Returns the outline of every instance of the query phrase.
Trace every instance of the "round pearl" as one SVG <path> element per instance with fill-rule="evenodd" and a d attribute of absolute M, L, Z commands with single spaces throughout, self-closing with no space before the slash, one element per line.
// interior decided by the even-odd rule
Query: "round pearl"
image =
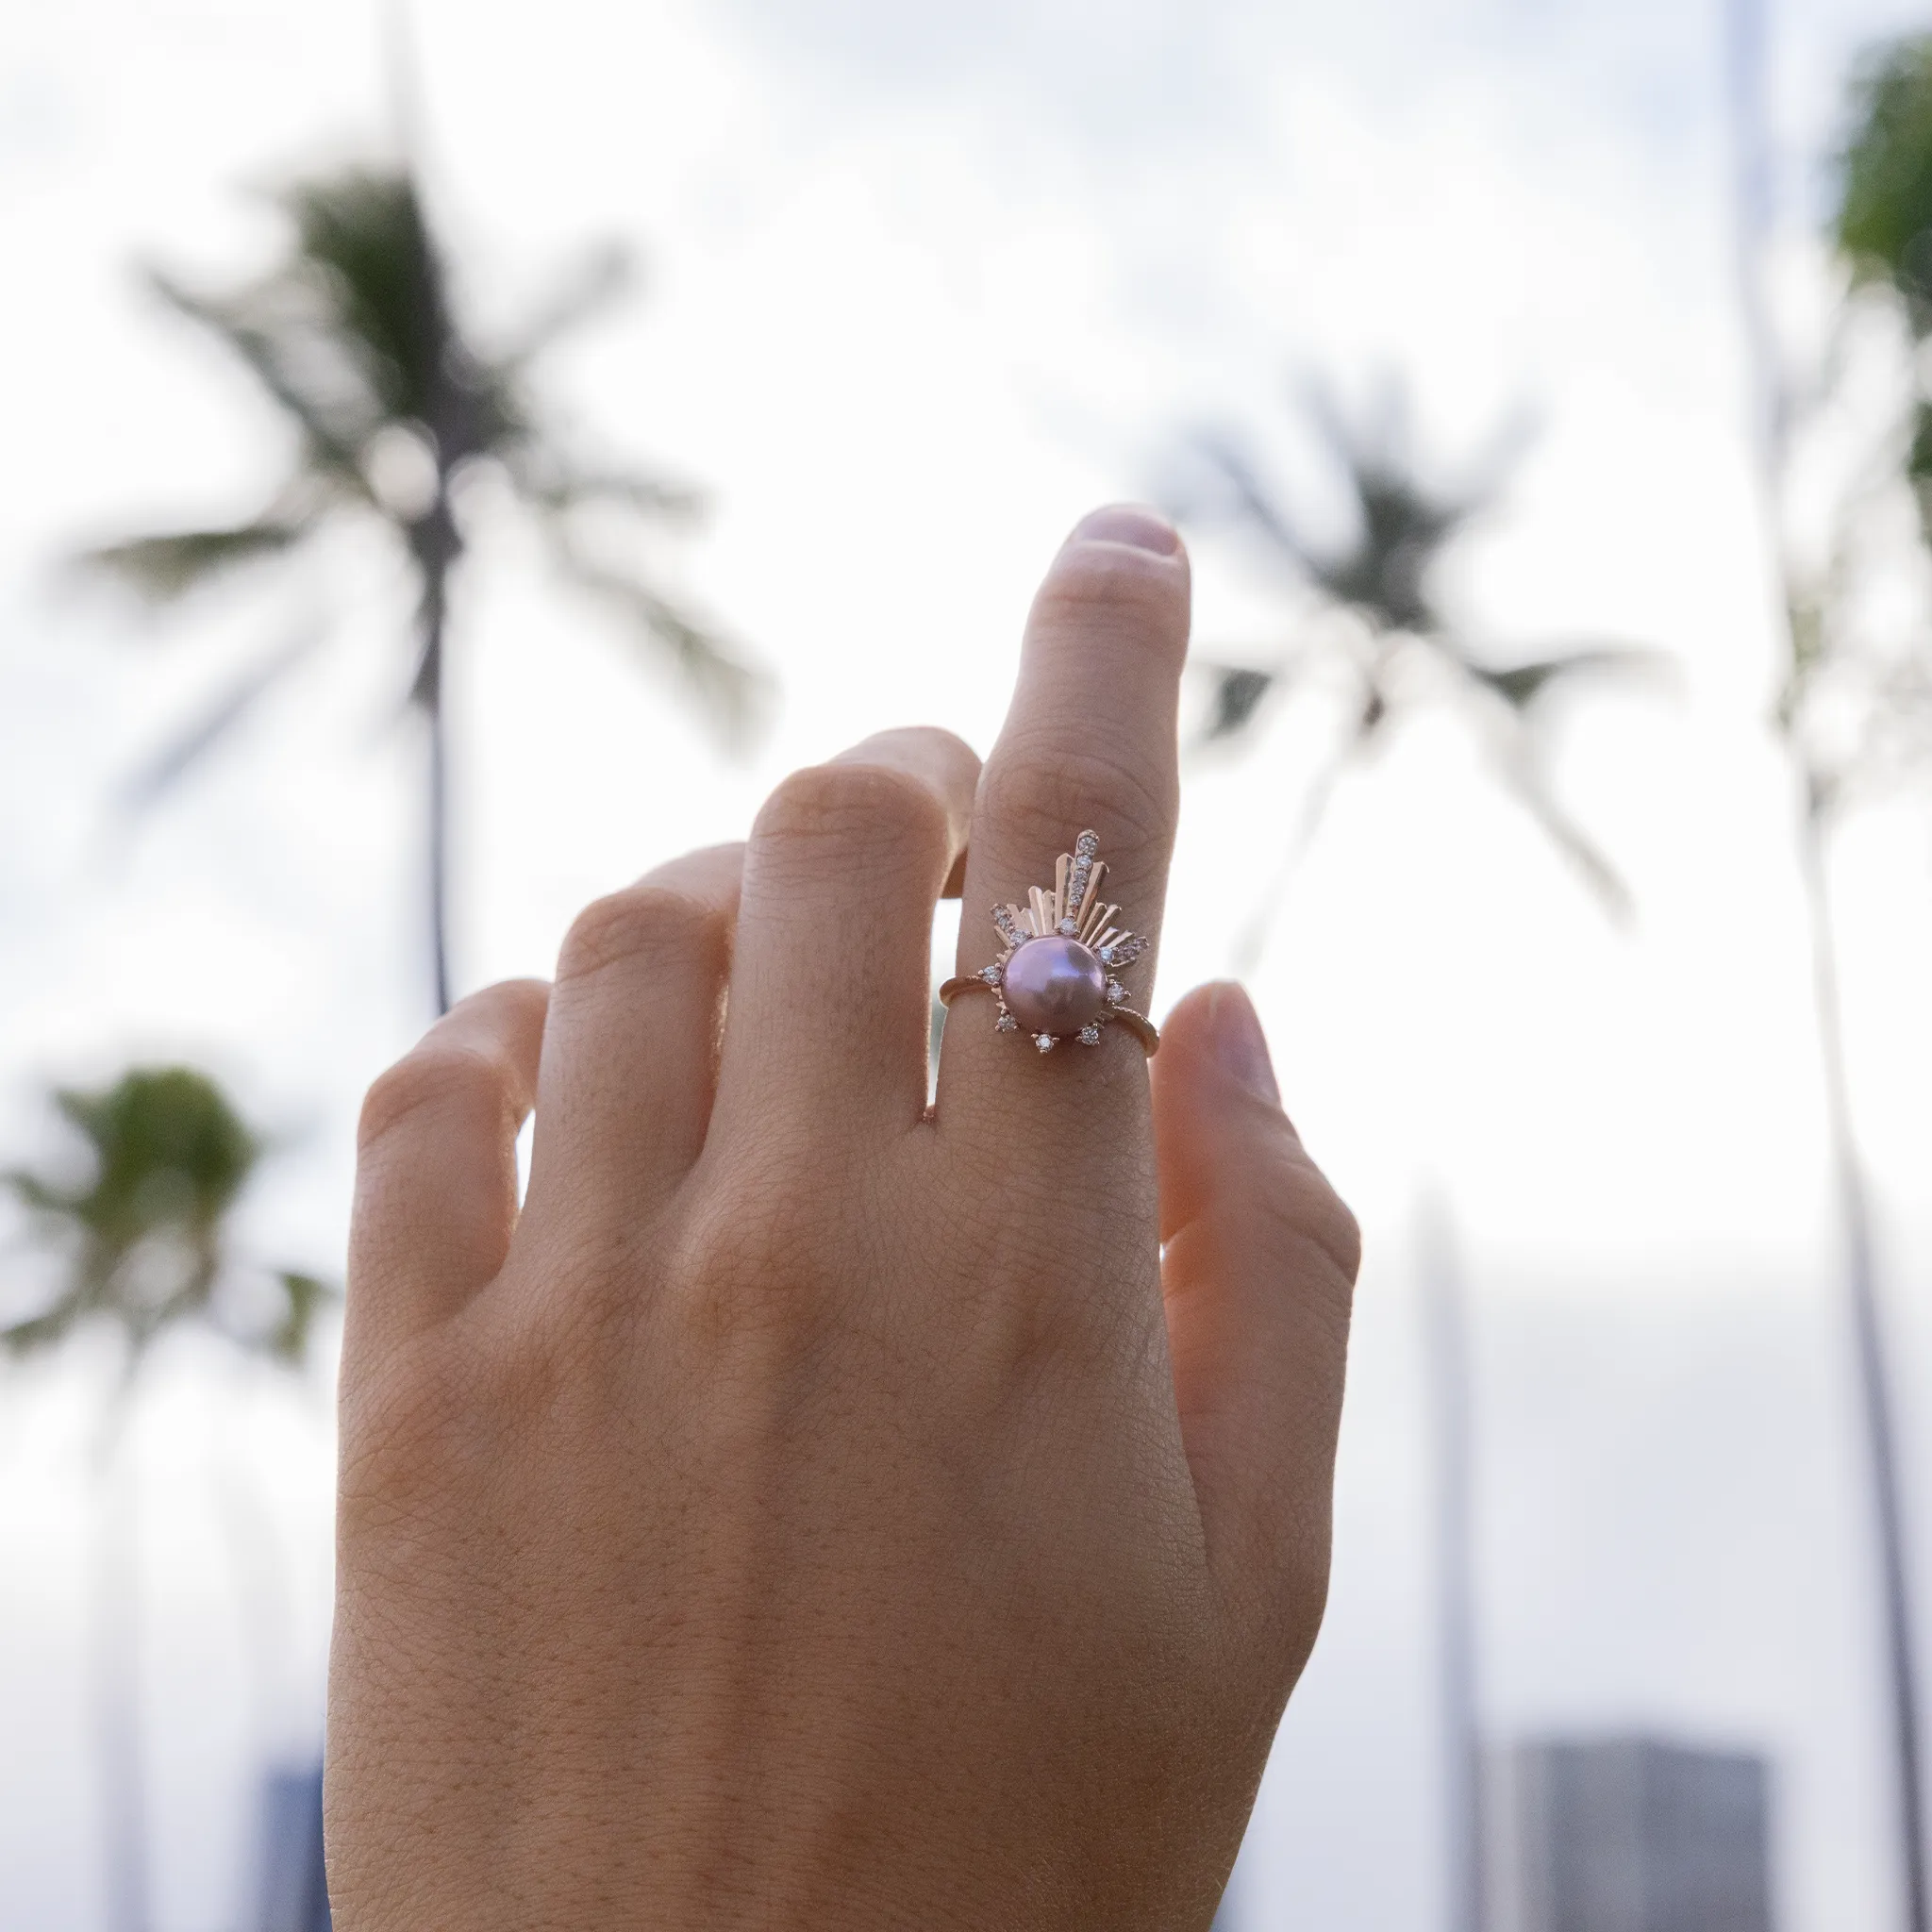
<path fill-rule="evenodd" d="M 1060 1035 L 1075 1034 L 1103 1011 L 1107 1002 L 1105 971 L 1091 950 L 1074 940 L 1056 935 L 1030 941 L 1020 947 L 1006 964 L 1003 991 L 1009 1009 L 1028 1033 Z"/>

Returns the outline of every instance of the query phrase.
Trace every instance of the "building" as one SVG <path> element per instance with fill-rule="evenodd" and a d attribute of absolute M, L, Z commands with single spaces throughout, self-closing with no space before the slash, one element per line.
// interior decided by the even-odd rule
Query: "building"
<path fill-rule="evenodd" d="M 1757 1754 L 1695 1749 L 1639 1736 L 1585 1740 L 1538 1740 L 1519 1744 L 1499 1768 L 1497 1932 L 1771 1932 L 1769 1769 Z"/>
<path fill-rule="evenodd" d="M 305 1771 L 278 1771 L 269 1775 L 264 1789 L 262 1892 L 258 1923 L 264 1932 L 330 1932 L 331 1920 L 324 1874 L 322 1793 L 322 1774 L 320 1767 Z"/>

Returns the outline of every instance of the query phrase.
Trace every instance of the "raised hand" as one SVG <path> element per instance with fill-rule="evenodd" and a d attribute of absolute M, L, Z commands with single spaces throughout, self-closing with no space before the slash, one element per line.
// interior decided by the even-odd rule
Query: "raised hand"
<path fill-rule="evenodd" d="M 1176 807 L 1175 706 L 1188 626 L 1188 565 L 1175 533 L 1148 511 L 1115 508 L 1088 517 L 1055 559 L 1034 606 L 1010 716 L 987 765 L 941 731 L 891 732 L 780 785 L 744 844 L 691 854 L 585 911 L 566 940 L 555 982 L 499 985 L 462 1003 L 373 1089 L 364 1113 L 343 1365 L 339 1591 L 326 1764 L 330 1877 L 338 1932 L 567 1928 L 974 1928 L 974 1932 L 1206 1927 L 1231 1863 L 1276 1722 L 1319 1626 L 1357 1232 L 1282 1113 L 1254 1010 L 1234 986 L 1203 988 L 1174 1008 L 1153 1063 L 1125 1024 L 1041 1054 L 981 998 L 956 1001 L 927 1110 L 928 940 L 933 904 L 965 856 L 960 975 L 999 957 L 990 908 L 1026 898 L 1090 826 L 1110 869 L 1105 895 L 1150 943 L 1120 977 L 1146 1011 Z M 533 1104 L 538 1119 L 526 1204 L 516 1208 L 513 1139 Z"/>

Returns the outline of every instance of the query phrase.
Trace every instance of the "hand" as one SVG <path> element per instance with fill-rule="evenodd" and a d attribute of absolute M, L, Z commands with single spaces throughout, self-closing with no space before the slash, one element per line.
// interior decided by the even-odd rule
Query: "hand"
<path fill-rule="evenodd" d="M 1174 1008 L 1153 1067 L 1124 1026 L 1041 1057 L 979 997 L 952 1009 L 933 1111 L 924 1107 L 932 904 L 966 855 L 960 974 L 996 956 L 988 909 L 1045 883 L 1081 828 L 1096 828 L 1124 920 L 1157 936 L 1176 808 L 1176 692 L 1188 631 L 1189 567 L 1174 532 L 1144 510 L 1091 515 L 1056 558 L 1033 608 L 1012 711 L 988 765 L 941 731 L 891 732 L 779 786 L 744 845 L 694 853 L 589 908 L 568 935 L 554 985 L 508 983 L 467 999 L 373 1088 L 363 1118 L 342 1374 L 339 1590 L 326 1762 L 329 1867 L 338 1932 L 563 1928 L 920 1928 L 920 1932 L 1206 1927 L 1214 1913 L 1280 1713 L 1321 1621 L 1356 1229 L 1282 1114 L 1253 1008 L 1234 986 L 1203 988 Z M 538 1121 L 526 1205 L 516 1210 L 513 1139 L 533 1104 Z M 1127 975 L 1143 1009 L 1153 950 Z"/>

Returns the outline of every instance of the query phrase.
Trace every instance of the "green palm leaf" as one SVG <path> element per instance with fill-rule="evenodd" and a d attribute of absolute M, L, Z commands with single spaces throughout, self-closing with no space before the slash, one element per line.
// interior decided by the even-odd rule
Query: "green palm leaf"
<path fill-rule="evenodd" d="M 149 536 L 101 546 L 81 553 L 76 561 L 84 567 L 119 581 L 157 605 L 170 603 L 242 566 L 267 558 L 284 556 L 308 535 L 313 525 L 306 522 L 263 519 L 236 526 Z"/>
<path fill-rule="evenodd" d="M 86 1322 L 103 1321 L 122 1333 L 132 1366 L 165 1331 L 187 1322 L 211 1322 L 213 1293 L 231 1266 L 227 1220 L 258 1167 L 265 1148 L 215 1082 L 192 1068 L 132 1069 L 105 1090 L 59 1090 L 54 1101 L 81 1141 L 85 1172 L 73 1180 L 16 1170 L 0 1179 L 28 1211 L 45 1244 L 61 1257 L 61 1278 L 48 1305 L 0 1328 L 0 1343 L 15 1354 L 36 1353 L 58 1343 Z M 315 1276 L 278 1274 L 288 1310 L 268 1338 L 233 1337 L 291 1362 L 302 1359 L 315 1309 L 332 1291 Z"/>

